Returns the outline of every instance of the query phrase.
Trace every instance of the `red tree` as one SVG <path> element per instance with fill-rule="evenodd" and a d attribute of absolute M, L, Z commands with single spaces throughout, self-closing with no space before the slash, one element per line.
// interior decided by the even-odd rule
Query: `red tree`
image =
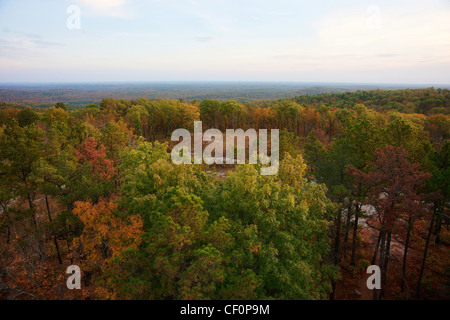
<path fill-rule="evenodd" d="M 402 213 L 408 215 L 408 232 L 410 232 L 421 200 L 419 192 L 419 188 L 429 176 L 429 174 L 422 172 L 418 163 L 412 163 L 408 161 L 408 152 L 402 147 L 387 146 L 382 149 L 376 150 L 374 155 L 375 159 L 369 166 L 369 172 L 364 172 L 354 167 L 349 167 L 348 172 L 354 178 L 357 183 L 366 183 L 371 189 L 369 201 L 377 210 L 377 215 L 380 225 L 379 236 L 372 262 L 375 263 L 377 258 L 378 250 L 380 254 L 379 263 L 382 273 L 382 287 L 380 296 L 384 296 L 384 290 L 388 265 L 392 232 L 394 226 Z M 405 249 L 405 256 L 407 253 L 407 243 Z"/>
<path fill-rule="evenodd" d="M 106 154 L 106 148 L 102 145 L 98 145 L 93 137 L 87 137 L 85 140 L 78 148 L 75 152 L 76 156 L 82 164 L 89 162 L 92 166 L 93 174 L 99 174 L 102 179 L 108 180 L 115 174 L 114 163 L 112 160 L 107 159 Z"/>

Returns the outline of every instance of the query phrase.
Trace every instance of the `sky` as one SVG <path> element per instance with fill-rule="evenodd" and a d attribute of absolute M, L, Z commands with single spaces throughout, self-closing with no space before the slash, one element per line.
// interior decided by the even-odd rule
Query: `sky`
<path fill-rule="evenodd" d="M 0 0 L 0 82 L 118 82 L 141 81 L 241 81 L 430 84 L 450 84 L 450 0 L 344 0 L 340 1 L 330 0 L 305 1 L 299 0 L 59 0 Z"/>

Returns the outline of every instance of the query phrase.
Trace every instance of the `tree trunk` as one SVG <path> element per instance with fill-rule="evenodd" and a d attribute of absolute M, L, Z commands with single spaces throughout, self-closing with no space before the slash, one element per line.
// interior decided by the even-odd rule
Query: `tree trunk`
<path fill-rule="evenodd" d="M 50 209 L 48 198 L 47 194 L 45 197 L 47 211 L 49 220 L 49 222 L 52 222 L 52 219 Z"/>
<path fill-rule="evenodd" d="M 380 251 L 379 266 L 381 267 L 384 260 L 385 246 L 385 227 L 383 224 L 380 231 L 381 242 L 380 245 Z"/>
<path fill-rule="evenodd" d="M 373 257 L 371 263 L 373 265 L 375 265 L 377 256 L 378 254 L 378 250 L 380 245 L 381 239 L 381 229 L 379 232 L 378 238 L 375 249 Z"/>
<path fill-rule="evenodd" d="M 55 236 L 51 236 L 53 237 L 53 239 L 57 253 L 58 259 L 59 264 L 62 264 L 61 254 L 60 253 L 59 246 L 57 240 Z M 52 222 L 52 220 L 50 208 L 47 194 L 45 197 L 46 205 L 49 221 L 50 222 Z"/>
<path fill-rule="evenodd" d="M 29 205 L 29 209 L 32 215 L 32 219 L 34 227 L 36 228 L 37 226 L 36 216 L 35 215 L 33 201 L 32 201 L 30 193 L 27 193 L 27 197 Z"/>
<path fill-rule="evenodd" d="M 357 235 L 358 227 L 359 213 L 361 209 L 361 205 L 359 204 L 356 205 L 355 215 L 355 219 L 353 231 L 352 248 L 351 261 L 351 265 L 355 266 L 355 257 L 357 242 Z"/>
<path fill-rule="evenodd" d="M 382 273 L 383 273 L 383 269 L 385 253 L 386 247 L 385 248 L 386 240 L 386 234 L 384 222 L 383 223 L 380 231 L 381 233 L 380 238 L 381 236 L 380 251 L 380 255 L 379 262 L 378 266 L 379 266 Z M 380 293 L 380 297 L 381 299 L 381 295 Z M 380 275 L 383 276 L 383 275 L 384 274 Z M 375 299 L 377 299 L 376 297 Z"/>
<path fill-rule="evenodd" d="M 334 279 L 331 284 L 332 286 L 332 290 L 330 294 L 329 300 L 335 300 L 335 294 L 336 286 L 336 282 Z"/>
<path fill-rule="evenodd" d="M 344 242 L 347 243 L 348 241 L 348 237 L 350 228 L 351 220 L 351 216 L 352 202 L 354 201 L 350 200 L 349 203 L 347 211 L 347 215 L 346 224 L 345 233 Z"/>
<path fill-rule="evenodd" d="M 420 272 L 417 284 L 416 293 L 416 297 L 419 298 L 420 296 L 420 288 L 423 275 L 426 261 L 427 253 L 431 236 L 433 224 L 434 224 L 434 220 L 436 212 L 434 212 L 434 213 L 431 220 L 429 229 L 426 241 L 423 258 L 422 261 Z"/>
<path fill-rule="evenodd" d="M 336 214 L 336 224 L 335 222 L 336 228 L 335 237 L 333 255 L 333 261 L 336 266 L 339 264 L 339 249 L 340 245 L 341 227 L 342 214 L 341 210 L 338 210 Z M 336 282 L 334 279 L 331 284 L 332 284 L 332 291 L 330 294 L 330 300 L 334 300 L 335 298 Z"/>
<path fill-rule="evenodd" d="M 334 247 L 334 263 L 336 266 L 339 262 L 339 249 L 340 245 L 341 229 L 342 212 L 339 210 L 337 214 L 336 225 L 336 229 Z"/>
<path fill-rule="evenodd" d="M 386 283 L 387 281 L 387 276 L 388 264 L 390 256 L 390 247 L 392 231 L 388 231 L 387 233 L 386 248 L 384 256 L 384 263 L 382 264 L 381 271 L 381 280 L 382 278 L 381 285 L 380 298 L 383 298 L 385 294 Z"/>
<path fill-rule="evenodd" d="M 436 222 L 435 237 L 435 244 L 440 244 L 440 235 L 442 223 L 442 218 L 441 216 L 437 216 L 436 219 L 437 219 Z"/>
<path fill-rule="evenodd" d="M 59 247 L 56 236 L 53 236 L 53 238 L 55 246 L 57 252 L 58 260 L 59 264 L 62 264 L 62 260 L 60 252 Z"/>
<path fill-rule="evenodd" d="M 402 266 L 401 285 L 401 292 L 404 292 L 406 281 L 405 277 L 406 271 L 407 257 L 409 244 L 411 231 L 413 226 L 412 217 L 410 216 L 408 221 L 407 236 L 406 234 L 404 253 Z"/>

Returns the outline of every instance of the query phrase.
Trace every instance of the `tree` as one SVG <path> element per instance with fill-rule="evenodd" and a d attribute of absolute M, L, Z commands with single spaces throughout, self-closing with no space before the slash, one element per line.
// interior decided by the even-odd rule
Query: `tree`
<path fill-rule="evenodd" d="M 210 127 L 208 128 L 213 128 L 217 127 L 218 114 L 220 110 L 220 102 L 216 100 L 206 99 L 201 102 L 199 107 L 200 109 L 201 120 L 205 122 Z"/>
<path fill-rule="evenodd" d="M 89 163 L 92 167 L 92 173 L 95 175 L 99 175 L 102 179 L 107 181 L 111 179 L 115 172 L 114 164 L 112 160 L 107 159 L 106 154 L 106 148 L 102 145 L 98 145 L 94 138 L 90 137 L 87 137 L 84 143 L 79 146 L 77 150 L 75 150 L 75 155 L 78 159 L 81 165 Z"/>
<path fill-rule="evenodd" d="M 4 174 L 13 175 L 15 179 L 15 185 L 17 186 L 16 195 L 26 197 L 28 203 L 30 212 L 34 226 L 38 225 L 37 224 L 33 202 L 37 191 L 36 183 L 37 179 L 35 172 L 36 165 L 42 156 L 44 150 L 43 141 L 43 131 L 34 124 L 29 125 L 24 127 L 20 127 L 17 122 L 13 121 L 7 125 L 1 138 L 0 144 L 2 152 L 1 159 L 5 165 L 2 169 L 6 171 Z"/>
<path fill-rule="evenodd" d="M 145 107 L 137 105 L 129 109 L 127 113 L 127 117 L 130 121 L 135 129 L 135 131 L 138 136 L 143 135 L 143 126 L 145 125 L 144 121 L 148 115 L 148 113 Z"/>
<path fill-rule="evenodd" d="M 429 193 L 428 197 L 433 205 L 433 213 L 431 217 L 422 260 L 416 290 L 416 297 L 420 297 L 421 284 L 423 275 L 425 270 L 425 266 L 431 237 L 433 229 L 435 227 L 436 243 L 440 243 L 440 236 L 439 236 L 441 229 L 442 217 L 448 210 L 448 205 L 450 194 L 450 187 L 448 182 L 450 178 L 450 168 L 449 164 L 450 152 L 450 142 L 446 141 L 440 150 L 431 155 L 433 166 L 432 171 L 432 176 L 427 181 L 426 188 Z"/>
<path fill-rule="evenodd" d="M 24 109 L 17 114 L 17 118 L 18 124 L 22 127 L 24 127 L 33 124 L 37 121 L 39 117 L 38 116 L 31 108 L 28 107 Z"/>
<path fill-rule="evenodd" d="M 65 111 L 67 111 L 67 109 L 66 105 L 62 102 L 58 102 L 57 104 L 56 102 L 55 108 L 61 109 Z"/>
<path fill-rule="evenodd" d="M 140 216 L 122 216 L 117 212 L 117 204 L 113 199 L 107 200 L 101 199 L 96 205 L 89 201 L 83 202 L 76 202 L 72 213 L 79 218 L 83 224 L 83 230 L 80 236 L 74 239 L 72 246 L 72 251 L 75 255 L 74 260 L 83 266 L 83 272 L 90 275 L 100 272 L 113 258 L 119 256 L 122 251 L 138 247 L 142 240 L 142 230 L 143 224 Z"/>
<path fill-rule="evenodd" d="M 376 260 L 378 248 L 380 251 L 379 265 L 382 272 L 382 288 L 380 294 L 381 298 L 384 294 L 384 290 L 386 283 L 386 276 L 390 254 L 390 246 L 392 233 L 394 225 L 397 221 L 400 214 L 413 208 L 412 204 L 421 200 L 419 188 L 430 175 L 420 170 L 420 165 L 416 163 L 410 163 L 408 160 L 408 154 L 403 147 L 386 146 L 382 149 L 375 150 L 375 159 L 370 164 L 370 168 L 368 174 L 354 167 L 349 167 L 349 172 L 356 180 L 371 186 L 371 195 L 369 201 L 377 208 L 378 221 L 380 225 L 379 236 L 380 239 L 376 247 L 373 260 Z"/>
<path fill-rule="evenodd" d="M 241 166 L 225 180 L 214 203 L 209 203 L 207 207 L 212 212 L 223 212 L 232 223 L 231 233 L 236 235 L 236 249 L 242 257 L 243 267 L 253 269 L 262 280 L 263 297 L 270 297 L 280 299 L 316 299 L 325 298 L 331 289 L 330 280 L 335 276 L 333 267 L 323 262 L 322 257 L 328 253 L 330 241 L 328 234 L 329 202 L 325 195 L 324 186 L 307 182 L 303 175 L 306 167 L 301 157 L 293 158 L 287 153 L 281 164 L 278 177 L 261 176 L 256 168 L 250 165 Z"/>
<path fill-rule="evenodd" d="M 234 240 L 229 232 L 230 226 L 229 221 L 221 216 L 210 219 L 210 214 L 203 208 L 203 202 L 198 195 L 203 193 L 202 188 L 208 189 L 211 185 L 206 176 L 193 166 L 185 165 L 176 166 L 172 163 L 166 151 L 167 145 L 146 143 L 141 139 L 137 148 L 128 150 L 123 153 L 121 170 L 124 174 L 122 208 L 127 211 L 127 215 L 138 215 L 142 217 L 145 236 L 139 248 L 124 251 L 123 256 L 115 258 L 106 270 L 99 284 L 103 289 L 106 296 L 120 298 L 175 299 L 225 299 L 249 297 L 256 297 L 255 290 L 258 286 L 258 279 L 252 270 L 242 269 L 234 253 Z"/>

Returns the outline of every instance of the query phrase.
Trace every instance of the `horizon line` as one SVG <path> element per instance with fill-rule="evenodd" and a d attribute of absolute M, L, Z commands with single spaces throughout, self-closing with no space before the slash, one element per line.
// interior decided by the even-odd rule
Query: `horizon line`
<path fill-rule="evenodd" d="M 424 87 L 429 86 L 429 87 L 440 86 L 450 86 L 450 83 L 391 83 L 369 82 L 335 82 L 325 81 L 321 82 L 317 81 L 278 81 L 260 80 L 256 81 L 250 80 L 146 80 L 142 81 L 140 80 L 136 81 L 130 80 L 132 81 L 24 81 L 0 82 L 0 85 L 21 85 L 38 84 L 42 85 L 49 84 L 59 84 L 63 85 L 80 84 L 201 84 L 237 84 L 235 83 L 244 84 L 314 84 L 337 85 L 358 85 L 362 86 L 365 85 L 374 86 L 378 85 L 387 86 L 420 86 Z"/>

